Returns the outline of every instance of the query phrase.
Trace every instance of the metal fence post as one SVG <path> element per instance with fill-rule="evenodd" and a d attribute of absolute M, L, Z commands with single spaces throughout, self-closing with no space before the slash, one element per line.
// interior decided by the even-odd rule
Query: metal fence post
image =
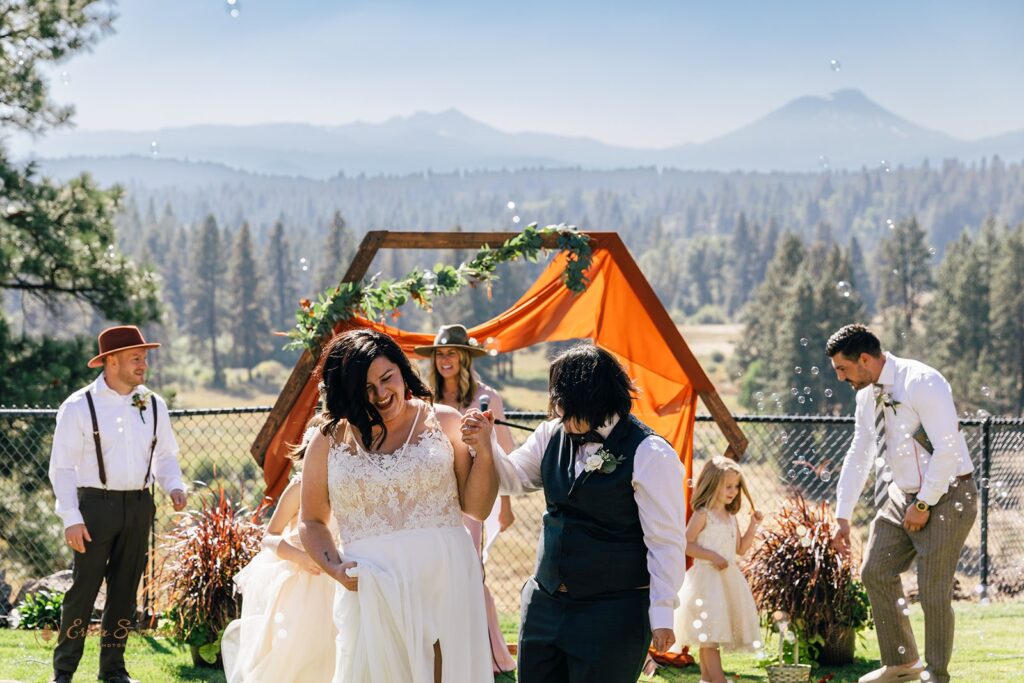
<path fill-rule="evenodd" d="M 989 580 L 990 562 L 988 546 L 989 481 L 991 461 L 991 431 L 992 417 L 986 417 L 982 423 L 982 449 L 980 486 L 980 585 L 982 598 L 987 597 Z"/>

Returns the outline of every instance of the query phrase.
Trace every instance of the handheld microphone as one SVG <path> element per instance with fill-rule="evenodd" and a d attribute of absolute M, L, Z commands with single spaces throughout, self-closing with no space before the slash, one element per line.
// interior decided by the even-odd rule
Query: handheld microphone
<path fill-rule="evenodd" d="M 480 395 L 479 404 L 479 408 L 482 413 L 487 411 L 489 408 L 490 400 L 490 396 L 486 394 Z"/>

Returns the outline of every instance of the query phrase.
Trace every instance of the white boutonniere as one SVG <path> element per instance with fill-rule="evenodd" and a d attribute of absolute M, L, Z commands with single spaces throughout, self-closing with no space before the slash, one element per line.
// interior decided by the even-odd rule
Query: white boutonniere
<path fill-rule="evenodd" d="M 891 392 L 879 392 L 875 398 L 875 403 L 876 407 L 880 404 L 886 408 L 890 408 L 895 416 L 896 409 L 901 403 L 900 401 L 896 400 Z"/>
<path fill-rule="evenodd" d="M 611 473 L 625 460 L 625 456 L 619 456 L 617 457 L 605 449 L 601 448 L 593 454 L 589 456 L 585 462 L 584 469 L 587 474 L 598 471 L 602 473 Z"/>
<path fill-rule="evenodd" d="M 132 405 L 139 410 L 140 418 L 145 423 L 144 412 L 147 409 L 149 397 L 153 395 L 153 392 L 148 390 L 143 392 L 137 392 L 132 395 Z"/>

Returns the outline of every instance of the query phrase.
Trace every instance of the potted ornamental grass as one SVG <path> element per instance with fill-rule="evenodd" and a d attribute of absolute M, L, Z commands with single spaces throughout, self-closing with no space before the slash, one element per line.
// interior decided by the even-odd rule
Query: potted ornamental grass
<path fill-rule="evenodd" d="M 178 642 L 189 646 L 195 666 L 221 667 L 220 639 L 225 626 L 240 613 L 233 582 L 235 576 L 259 551 L 264 529 L 260 522 L 263 507 L 251 512 L 231 502 L 221 488 L 198 509 L 183 513 L 174 529 L 164 537 L 160 550 L 164 560 L 157 582 L 158 590 L 168 608 L 164 616 L 169 621 L 172 635 Z"/>
<path fill-rule="evenodd" d="M 791 647 L 818 664 L 838 665 L 852 662 L 858 634 L 873 626 L 866 589 L 856 576 L 852 557 L 845 559 L 831 542 L 837 525 L 826 503 L 809 503 L 800 495 L 786 501 L 766 526 L 746 566 L 746 573 L 756 602 L 767 626 L 778 629 L 778 615 L 785 615 Z"/>

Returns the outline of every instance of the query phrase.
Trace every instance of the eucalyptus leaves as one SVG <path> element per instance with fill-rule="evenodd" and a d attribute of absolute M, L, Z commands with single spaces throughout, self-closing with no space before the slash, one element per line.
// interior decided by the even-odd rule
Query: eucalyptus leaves
<path fill-rule="evenodd" d="M 321 340 L 330 335 L 336 323 L 358 314 L 371 319 L 395 310 L 411 300 L 418 306 L 429 311 L 434 297 L 454 295 L 466 285 L 475 286 L 485 284 L 490 292 L 491 283 L 498 279 L 495 270 L 499 264 L 522 259 L 535 263 L 543 249 L 543 238 L 547 235 L 557 235 L 557 249 L 567 254 L 567 265 L 561 279 L 570 292 L 582 293 L 589 282 L 585 274 L 591 263 L 592 251 L 589 237 L 572 226 L 554 225 L 538 228 L 536 223 L 531 223 L 518 235 L 493 248 L 485 245 L 473 259 L 458 266 L 439 264 L 432 270 L 414 270 L 401 279 L 378 281 L 375 277 L 369 281 L 343 283 L 320 294 L 316 301 L 303 299 L 296 314 L 297 324 L 288 334 L 292 339 L 284 348 L 289 349 L 305 348 L 315 353 Z"/>

